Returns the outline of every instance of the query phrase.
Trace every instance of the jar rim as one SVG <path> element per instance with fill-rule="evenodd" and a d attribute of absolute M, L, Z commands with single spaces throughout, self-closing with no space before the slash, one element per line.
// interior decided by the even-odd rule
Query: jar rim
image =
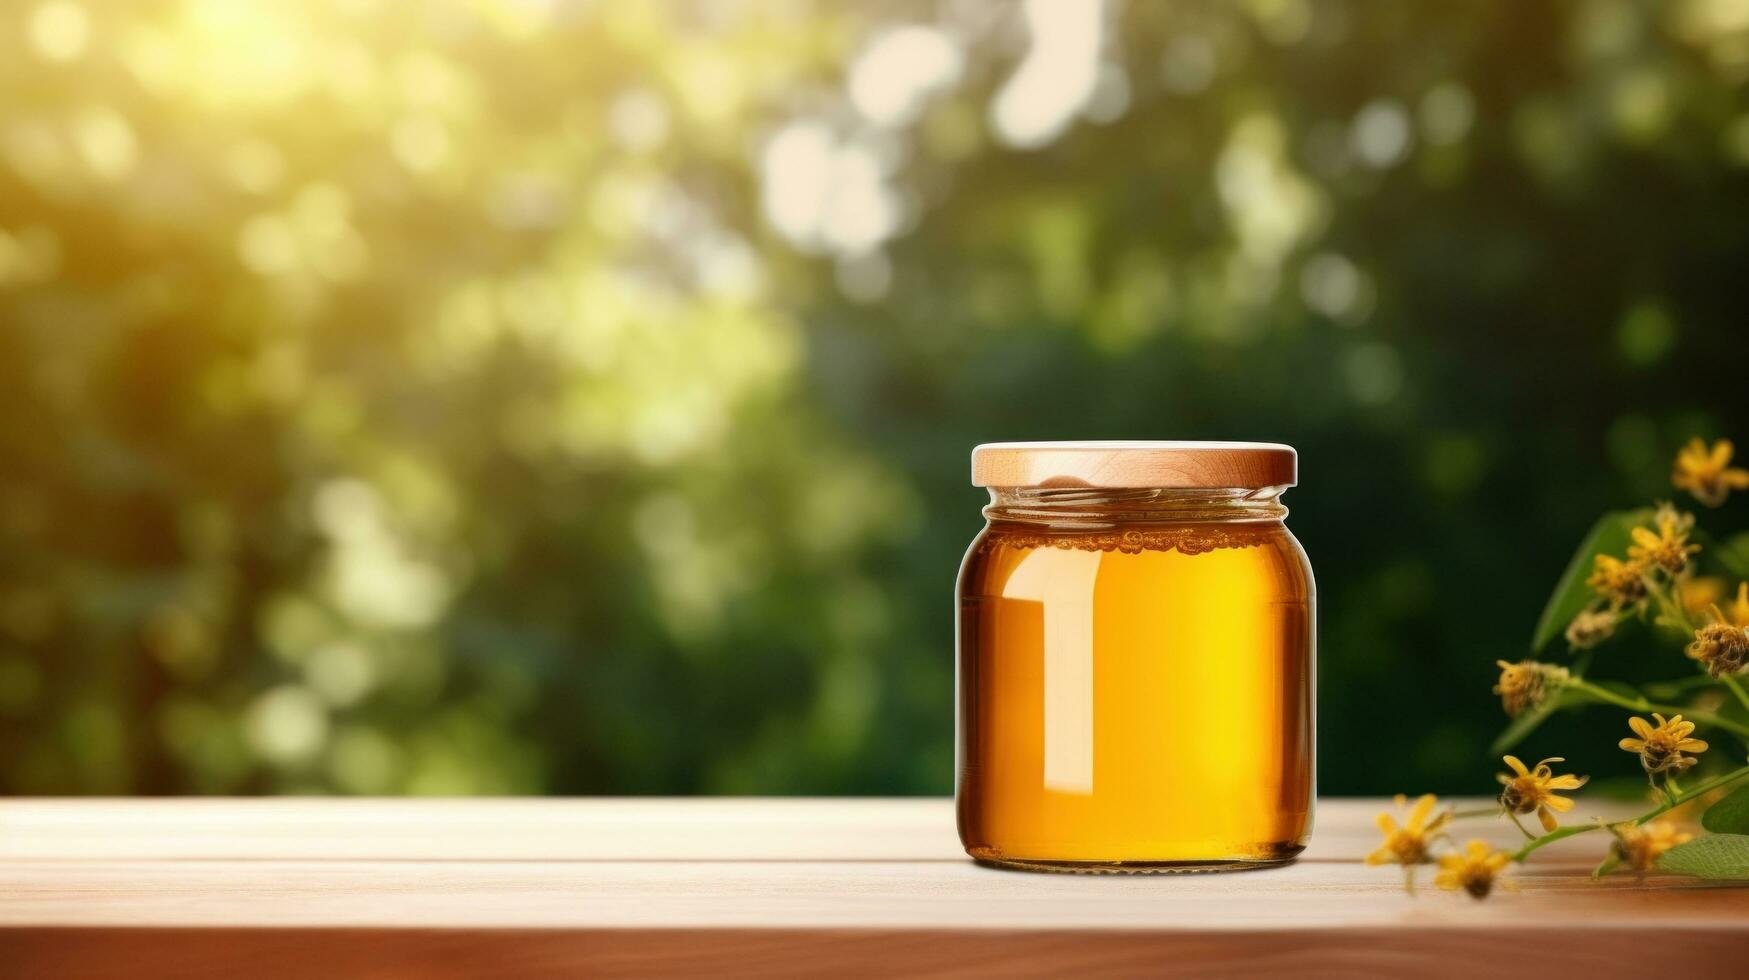
<path fill-rule="evenodd" d="M 982 487 L 1017 488 L 1066 488 L 1250 489 L 1297 486 L 1297 453 L 1291 446 L 1277 443 L 1197 441 L 1118 441 L 999 442 L 977 445 L 971 454 L 972 484 Z"/>

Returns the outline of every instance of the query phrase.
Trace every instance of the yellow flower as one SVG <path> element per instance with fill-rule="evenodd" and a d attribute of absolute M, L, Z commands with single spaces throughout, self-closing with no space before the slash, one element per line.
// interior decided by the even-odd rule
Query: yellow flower
<path fill-rule="evenodd" d="M 1720 618 L 1739 628 L 1749 628 L 1749 582 L 1740 582 L 1735 598 L 1725 613 L 1719 613 Z"/>
<path fill-rule="evenodd" d="M 1552 691 L 1568 680 L 1570 674 L 1564 667 L 1527 660 L 1515 664 L 1501 660 L 1496 662 L 1501 671 L 1500 677 L 1492 692 L 1501 696 L 1505 712 L 1513 718 L 1524 711 L 1541 705 Z"/>
<path fill-rule="evenodd" d="M 1443 835 L 1443 830 L 1453 817 L 1450 808 L 1429 819 L 1437 803 L 1435 795 L 1427 794 L 1418 798 L 1400 827 L 1389 811 L 1377 814 L 1376 823 L 1384 837 L 1382 844 L 1365 858 L 1365 864 L 1372 865 L 1394 863 L 1406 866 L 1429 863 L 1431 859 L 1428 850 L 1429 842 Z M 1399 793 L 1395 801 L 1398 810 L 1404 806 L 1406 798 Z"/>
<path fill-rule="evenodd" d="M 1690 614 L 1704 613 L 1709 607 L 1721 601 L 1725 595 L 1725 583 L 1723 579 L 1711 576 L 1698 576 L 1679 580 L 1676 585 L 1678 599 L 1684 611 Z"/>
<path fill-rule="evenodd" d="M 1695 437 L 1677 454 L 1671 479 L 1675 487 L 1688 490 L 1699 502 L 1715 508 L 1723 503 L 1731 491 L 1749 488 L 1749 470 L 1728 466 L 1735 449 L 1729 440 L 1719 440 L 1709 449 L 1701 439 Z"/>
<path fill-rule="evenodd" d="M 1643 576 L 1649 568 L 1644 562 L 1637 560 L 1624 561 L 1611 555 L 1599 554 L 1594 557 L 1594 569 L 1586 584 L 1616 607 L 1634 604 L 1645 597 L 1647 589 Z"/>
<path fill-rule="evenodd" d="M 1682 514 L 1667 504 L 1661 504 L 1654 515 L 1655 531 L 1645 527 L 1634 527 L 1631 532 L 1633 542 L 1627 550 L 1628 558 L 1645 566 L 1659 566 L 1673 574 L 1679 573 L 1686 567 L 1690 555 L 1701 551 L 1700 546 L 1687 542 L 1687 536 L 1693 528 L 1693 515 Z"/>
<path fill-rule="evenodd" d="M 1688 737 L 1697 728 L 1693 722 L 1684 721 L 1679 713 L 1667 721 L 1661 714 L 1652 713 L 1657 727 L 1637 716 L 1629 718 L 1628 725 L 1639 738 L 1623 738 L 1618 744 L 1621 750 L 1638 753 L 1644 770 L 1651 777 L 1666 775 L 1677 775 L 1696 764 L 1697 760 L 1682 754 L 1705 752 L 1709 746 L 1705 741 Z"/>
<path fill-rule="evenodd" d="M 1691 642 L 1686 649 L 1687 657 L 1701 662 L 1710 676 L 1717 678 L 1736 675 L 1749 666 L 1749 629 L 1736 625 L 1715 605 L 1709 610 L 1714 621 L 1697 629 Z M 1738 612 L 1734 604 L 1733 617 Z"/>
<path fill-rule="evenodd" d="M 1443 890 L 1464 890 L 1477 899 L 1485 898 L 1489 893 L 1496 879 L 1511 859 L 1506 852 L 1494 849 L 1483 840 L 1470 840 L 1463 853 L 1444 856 L 1439 859 L 1439 869 L 1434 880 L 1436 885 Z"/>
<path fill-rule="evenodd" d="M 1652 870 L 1660 856 L 1671 848 L 1693 839 L 1693 834 L 1680 830 L 1673 821 L 1659 820 L 1643 826 L 1626 823 L 1611 825 L 1610 830 L 1617 838 L 1611 849 L 1617 858 L 1637 871 L 1643 872 Z"/>
<path fill-rule="evenodd" d="M 1525 814 L 1536 812 L 1545 831 L 1554 831 L 1558 825 L 1554 812 L 1569 812 L 1575 806 L 1572 800 L 1556 795 L 1556 791 L 1573 790 L 1582 787 L 1588 778 L 1569 775 L 1554 776 L 1550 764 L 1565 761 L 1560 756 L 1543 760 L 1530 770 L 1516 756 L 1506 755 L 1502 760 L 1513 770 L 1512 774 L 1501 773 L 1496 776 L 1503 786 L 1499 800 L 1504 810 L 1510 813 Z"/>
<path fill-rule="evenodd" d="M 1565 632 L 1565 636 L 1571 648 L 1575 650 L 1589 649 L 1608 639 L 1614 633 L 1618 620 L 1618 614 L 1610 610 L 1582 610 L 1573 618 Z"/>

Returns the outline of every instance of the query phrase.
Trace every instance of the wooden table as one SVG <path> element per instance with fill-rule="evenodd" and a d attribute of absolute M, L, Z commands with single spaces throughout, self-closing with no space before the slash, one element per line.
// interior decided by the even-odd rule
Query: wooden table
<path fill-rule="evenodd" d="M 1362 867 L 1381 801 L 1322 801 L 1312 848 L 1292 867 L 1238 874 L 1128 877 L 1041 875 L 978 868 L 962 857 L 947 800 L 274 800 L 0 801 L 0 974 L 6 977 L 620 975 L 903 975 L 1420 972 L 1565 977 L 1638 974 L 1691 978 L 1742 974 L 1749 951 L 1749 892 L 1669 878 L 1588 878 L 1605 839 L 1587 834 L 1548 848 L 1516 875 L 1521 890 L 1479 902 L 1428 888 L 1410 900 L 1395 869 Z M 1517 831 L 1485 819 L 1473 824 L 1504 845 Z"/>

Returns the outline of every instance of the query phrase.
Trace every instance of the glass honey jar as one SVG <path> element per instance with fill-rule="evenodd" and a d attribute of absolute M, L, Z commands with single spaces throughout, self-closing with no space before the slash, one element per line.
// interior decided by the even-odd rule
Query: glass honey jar
<path fill-rule="evenodd" d="M 958 734 L 956 791 L 960 837 L 969 854 L 982 863 L 1034 870 L 1093 872 L 1177 872 L 1240 869 L 1288 862 L 1304 848 L 1310 831 L 1314 793 L 1315 602 L 1312 572 L 1302 547 L 1284 525 L 1283 491 L 1297 483 L 1296 451 L 1276 444 L 1184 442 L 986 443 L 972 452 L 973 484 L 989 489 L 986 523 L 964 558 L 958 580 Z"/>

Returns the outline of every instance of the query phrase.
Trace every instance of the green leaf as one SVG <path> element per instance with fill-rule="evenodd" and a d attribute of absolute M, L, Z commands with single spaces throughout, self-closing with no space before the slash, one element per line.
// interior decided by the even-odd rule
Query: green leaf
<path fill-rule="evenodd" d="M 1744 565 L 1749 565 L 1749 531 L 1740 531 L 1722 543 L 1721 547 L 1739 557 Z"/>
<path fill-rule="evenodd" d="M 1525 711 L 1512 721 L 1496 738 L 1490 746 L 1491 754 L 1498 755 L 1511 749 L 1526 738 L 1550 716 L 1561 708 L 1577 703 L 1576 699 L 1565 693 L 1557 693 L 1535 708 Z"/>
<path fill-rule="evenodd" d="M 1735 580 L 1749 580 L 1749 554 L 1746 554 L 1743 545 L 1743 536 L 1739 536 L 1728 542 L 1720 542 L 1710 536 L 1703 530 L 1697 528 L 1691 534 L 1691 541 L 1702 546 L 1700 557 L 1703 562 L 1710 561 Z"/>
<path fill-rule="evenodd" d="M 1595 597 L 1585 581 L 1592 572 L 1594 555 L 1602 553 L 1624 556 L 1631 539 L 1631 528 L 1649 522 L 1652 511 L 1647 508 L 1606 513 L 1596 522 L 1581 543 L 1560 579 L 1537 624 L 1531 645 L 1532 654 L 1540 653 L 1553 641 L 1562 636 L 1573 617 L 1586 608 Z"/>
<path fill-rule="evenodd" d="M 1709 834 L 1671 848 L 1661 856 L 1657 862 L 1659 869 L 1667 872 L 1716 880 L 1749 880 L 1749 835 L 1733 834 Z"/>
<path fill-rule="evenodd" d="M 1703 827 L 1710 832 L 1718 834 L 1749 835 L 1749 784 L 1740 787 L 1708 808 L 1701 820 Z"/>

